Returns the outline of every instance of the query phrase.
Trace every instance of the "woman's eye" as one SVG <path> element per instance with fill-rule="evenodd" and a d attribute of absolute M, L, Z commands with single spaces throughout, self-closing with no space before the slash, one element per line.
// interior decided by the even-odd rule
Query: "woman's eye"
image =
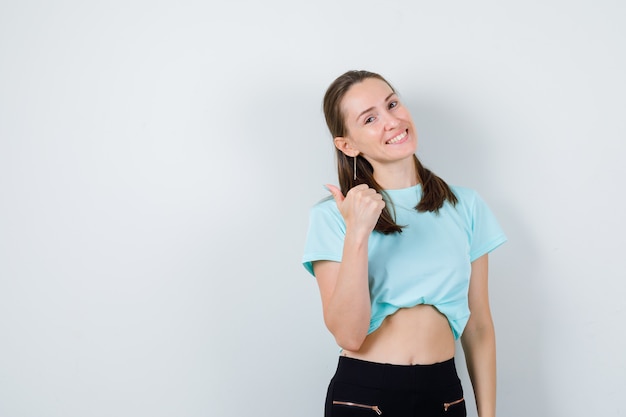
<path fill-rule="evenodd" d="M 391 108 L 389 109 L 394 108 L 398 106 L 398 102 L 397 101 L 393 101 L 389 103 L 389 108 Z"/>
<path fill-rule="evenodd" d="M 369 117 L 365 119 L 365 124 L 366 124 L 370 123 L 374 121 L 374 117 L 372 116 Z"/>

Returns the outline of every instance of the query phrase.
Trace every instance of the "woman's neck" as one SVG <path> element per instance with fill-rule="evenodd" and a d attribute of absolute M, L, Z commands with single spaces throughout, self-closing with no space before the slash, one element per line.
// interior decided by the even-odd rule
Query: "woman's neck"
<path fill-rule="evenodd" d="M 417 185 L 419 182 L 415 163 L 412 157 L 393 164 L 387 164 L 374 166 L 374 178 L 379 185 L 384 189 L 389 190 L 406 188 Z"/>

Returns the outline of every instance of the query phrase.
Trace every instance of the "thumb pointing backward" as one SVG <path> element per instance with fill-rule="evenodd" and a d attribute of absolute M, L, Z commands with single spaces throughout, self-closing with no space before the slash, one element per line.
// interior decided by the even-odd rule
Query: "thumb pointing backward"
<path fill-rule="evenodd" d="M 342 203 L 345 198 L 342 193 L 340 189 L 334 185 L 328 184 L 324 185 L 332 195 L 338 205 Z"/>

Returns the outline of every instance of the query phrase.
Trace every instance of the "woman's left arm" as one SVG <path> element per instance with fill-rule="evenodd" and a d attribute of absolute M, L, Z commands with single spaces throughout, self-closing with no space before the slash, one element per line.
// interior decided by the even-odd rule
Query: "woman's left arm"
<path fill-rule="evenodd" d="M 479 417 L 494 417 L 496 409 L 496 359 L 495 332 L 489 305 L 488 286 L 488 255 L 486 254 L 472 262 L 471 275 L 469 287 L 469 306 L 471 314 L 461 339 L 469 374 L 473 386 Z"/>

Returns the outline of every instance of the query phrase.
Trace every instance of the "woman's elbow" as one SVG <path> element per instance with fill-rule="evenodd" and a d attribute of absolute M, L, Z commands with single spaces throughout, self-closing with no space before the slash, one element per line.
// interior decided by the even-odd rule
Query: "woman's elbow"
<path fill-rule="evenodd" d="M 369 323 L 365 326 L 356 326 L 361 328 L 355 328 L 355 326 L 346 327 L 340 326 L 333 326 L 332 323 L 326 323 L 328 329 L 334 337 L 338 346 L 345 350 L 356 352 L 360 349 L 366 338 L 369 327 Z"/>
<path fill-rule="evenodd" d="M 362 346 L 366 336 L 366 334 L 362 336 L 360 335 L 346 335 L 342 336 L 336 335 L 335 339 L 338 346 L 347 351 L 356 352 L 360 350 Z"/>
<path fill-rule="evenodd" d="M 461 337 L 463 344 L 469 343 L 473 343 L 490 342 L 495 339 L 495 330 L 493 322 L 489 321 L 481 324 L 473 323 L 467 326 L 464 331 Z"/>

